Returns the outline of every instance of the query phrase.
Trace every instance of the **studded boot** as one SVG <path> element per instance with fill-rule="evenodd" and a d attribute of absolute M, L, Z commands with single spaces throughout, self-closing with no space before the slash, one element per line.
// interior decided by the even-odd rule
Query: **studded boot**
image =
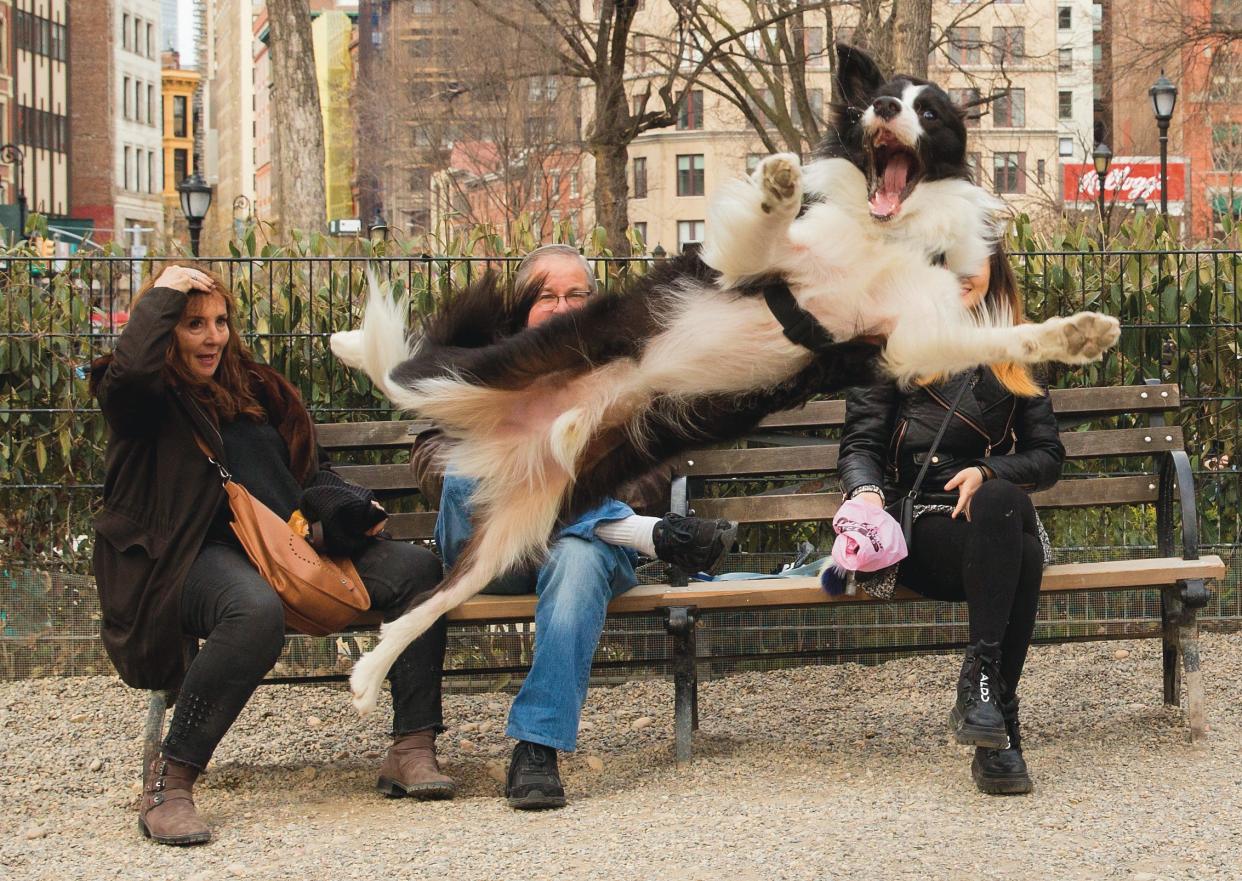
<path fill-rule="evenodd" d="M 979 791 L 989 794 L 1023 794 L 1033 791 L 1033 785 L 1023 756 L 1018 711 L 1019 705 L 1018 698 L 1014 696 L 1002 702 L 1001 709 L 1005 720 L 1009 741 L 1008 747 L 1003 749 L 978 747 L 972 765 L 972 776 Z"/>
<path fill-rule="evenodd" d="M 454 781 L 440 771 L 436 757 L 435 748 L 436 729 L 426 729 L 394 738 L 380 770 L 376 789 L 390 797 L 408 796 L 424 800 L 453 798 L 456 791 Z"/>
<path fill-rule="evenodd" d="M 153 759 L 147 771 L 139 812 L 139 827 L 143 835 L 161 844 L 180 846 L 202 844 L 211 840 L 211 832 L 198 814 L 193 799 L 192 788 L 200 772 L 195 768 L 172 760 L 160 755 Z"/>
<path fill-rule="evenodd" d="M 1005 721 L 998 704 L 1004 687 L 999 673 L 1000 655 L 999 644 L 981 640 L 967 647 L 959 679 L 957 699 L 950 715 L 950 727 L 958 743 L 982 747 L 1004 748 L 1009 744 Z"/>

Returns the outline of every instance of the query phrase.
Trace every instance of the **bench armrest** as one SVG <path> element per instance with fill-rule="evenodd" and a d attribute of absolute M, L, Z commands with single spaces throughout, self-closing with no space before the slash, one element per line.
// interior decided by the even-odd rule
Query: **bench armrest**
<path fill-rule="evenodd" d="M 1157 528 L 1159 549 L 1162 555 L 1171 556 L 1175 549 L 1174 522 L 1174 500 L 1180 501 L 1181 517 L 1181 551 L 1183 559 L 1199 559 L 1199 525 L 1193 474 L 1187 453 L 1182 450 L 1172 450 L 1163 454 L 1160 461 L 1157 507 Z"/>

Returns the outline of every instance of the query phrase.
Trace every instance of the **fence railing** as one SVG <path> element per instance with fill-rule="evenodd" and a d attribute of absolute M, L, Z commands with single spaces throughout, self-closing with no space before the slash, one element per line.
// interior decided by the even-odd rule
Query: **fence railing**
<path fill-rule="evenodd" d="M 83 641 L 93 638 L 90 581 L 69 577 L 88 575 L 92 535 L 90 520 L 100 496 L 107 431 L 86 386 L 90 361 L 112 348 L 148 264 L 123 258 L 87 257 L 64 260 L 0 257 L 0 540 L 0 644 L 9 653 L 15 640 L 73 631 Z M 1178 383 L 1183 393 L 1180 416 L 1198 483 L 1204 545 L 1230 554 L 1242 535 L 1237 443 L 1242 431 L 1242 351 L 1240 347 L 1242 250 L 1025 251 L 1012 256 L 1031 319 L 1089 308 L 1118 316 L 1123 324 L 1121 342 L 1098 364 L 1080 368 L 1051 367 L 1049 380 L 1058 386 L 1120 384 L 1151 376 Z M 368 272 L 410 299 L 412 312 L 423 312 L 483 271 L 512 272 L 514 258 L 424 257 L 237 257 L 210 261 L 238 298 L 244 337 L 259 358 L 281 370 L 300 390 L 318 421 L 388 418 L 392 411 L 363 376 L 338 365 L 326 345 L 330 333 L 355 325 L 366 295 Z M 647 258 L 592 260 L 605 289 L 650 266 Z M 1221 590 L 1208 616 L 1242 620 L 1236 570 Z"/>

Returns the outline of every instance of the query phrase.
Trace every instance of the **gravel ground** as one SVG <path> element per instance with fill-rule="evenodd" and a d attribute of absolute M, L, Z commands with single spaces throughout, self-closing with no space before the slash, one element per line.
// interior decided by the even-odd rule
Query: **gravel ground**
<path fill-rule="evenodd" d="M 1242 634 L 1203 637 L 1211 735 L 1203 748 L 1189 746 L 1183 713 L 1160 703 L 1158 642 L 1100 643 L 1034 648 L 1024 688 L 1025 749 L 1038 787 L 1032 796 L 1000 798 L 977 794 L 969 777 L 970 750 L 950 743 L 945 724 L 956 662 L 943 656 L 906 659 L 868 668 L 849 665 L 741 675 L 701 685 L 701 724 L 694 763 L 679 769 L 672 760 L 671 684 L 651 681 L 591 691 L 579 751 L 561 761 L 571 805 L 558 813 L 522 814 L 508 810 L 500 797 L 509 744 L 503 736 L 506 695 L 449 696 L 441 754 L 463 792 L 453 802 L 388 801 L 372 790 L 388 718 L 354 718 L 340 687 L 262 687 L 220 749 L 196 797 L 217 838 L 207 847 L 180 849 L 155 846 L 139 837 L 135 820 L 144 696 L 107 677 L 0 683 L 0 878 L 88 881 L 96 878 L 408 879 L 885 879 L 1133 879 L 1242 879 Z"/>

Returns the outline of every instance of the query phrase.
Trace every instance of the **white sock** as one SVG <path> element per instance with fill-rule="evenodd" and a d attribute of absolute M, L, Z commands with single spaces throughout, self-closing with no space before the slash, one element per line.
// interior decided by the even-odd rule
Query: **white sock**
<path fill-rule="evenodd" d="M 653 533 L 655 525 L 660 522 L 660 518 L 632 515 L 624 519 L 604 522 L 596 526 L 595 535 L 608 544 L 621 547 L 628 547 L 652 558 L 656 556 Z"/>

